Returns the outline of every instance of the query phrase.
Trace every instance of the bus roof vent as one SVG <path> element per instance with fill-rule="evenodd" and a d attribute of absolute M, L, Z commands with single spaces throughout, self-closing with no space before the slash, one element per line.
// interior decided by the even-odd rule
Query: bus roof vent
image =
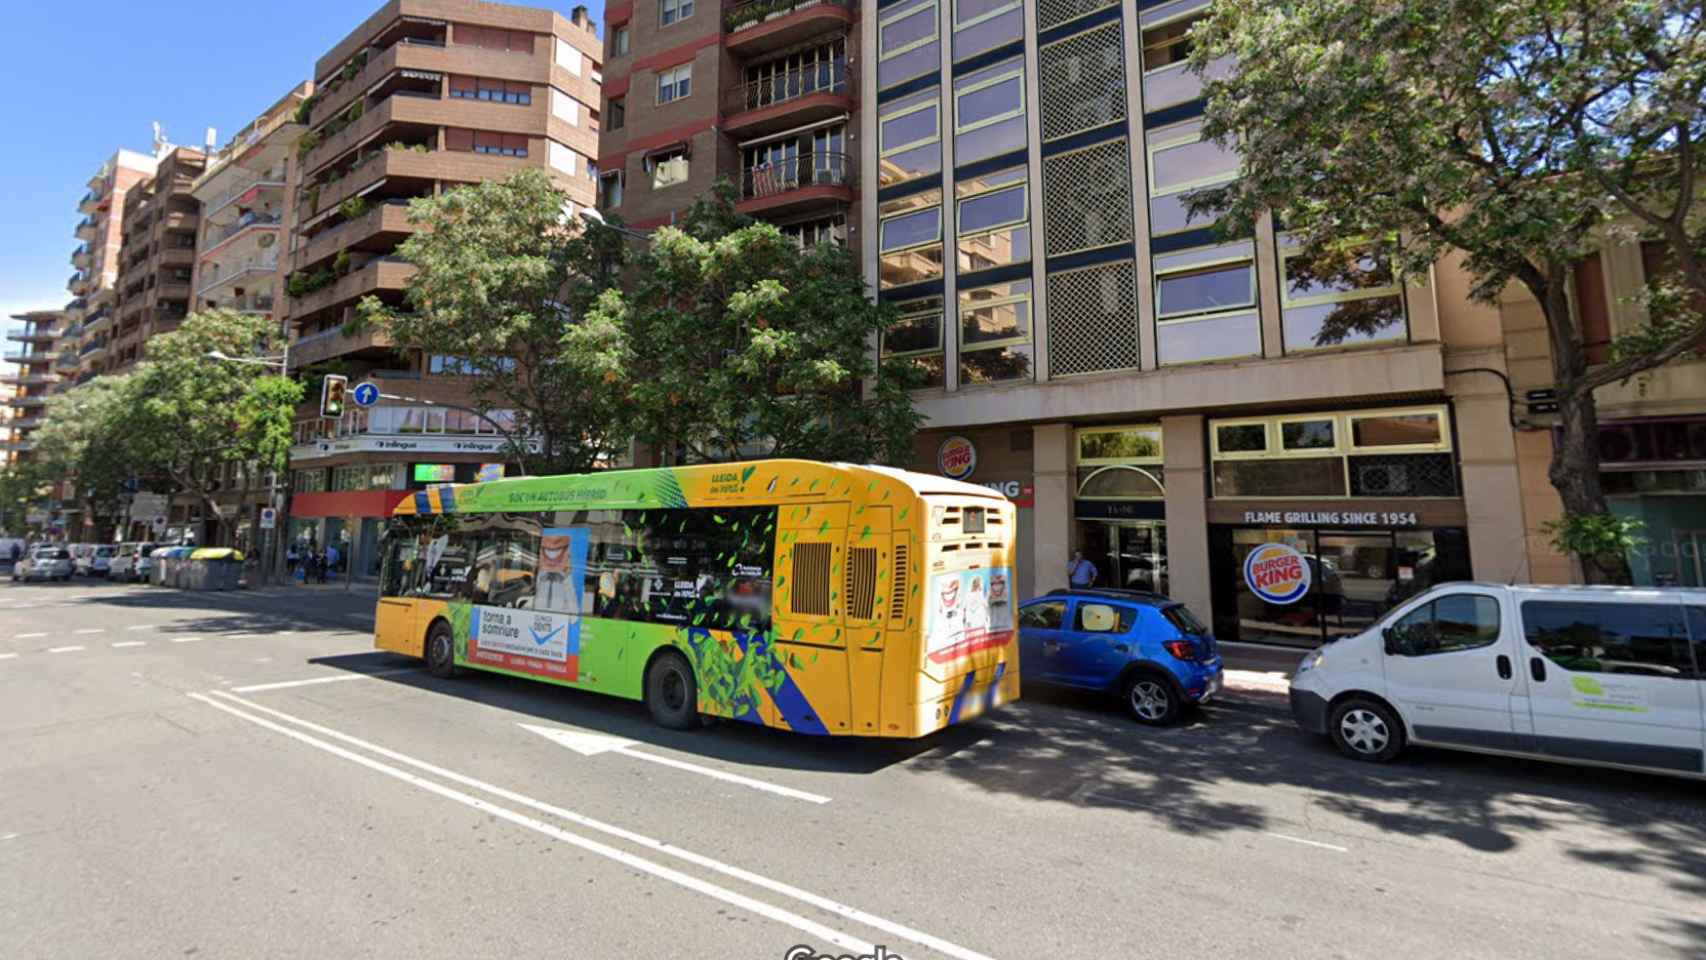
<path fill-rule="evenodd" d="M 828 543 L 797 543 L 792 550 L 794 582 L 791 597 L 792 613 L 815 616 L 829 616 L 830 610 L 832 545 Z"/>

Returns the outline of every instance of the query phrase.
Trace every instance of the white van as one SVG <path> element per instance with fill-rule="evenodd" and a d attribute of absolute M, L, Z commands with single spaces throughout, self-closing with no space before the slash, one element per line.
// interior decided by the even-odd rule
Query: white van
<path fill-rule="evenodd" d="M 1404 603 L 1367 630 L 1317 649 L 1302 660 L 1291 684 L 1291 710 L 1301 728 L 1330 737 L 1342 752 L 1355 759 L 1384 762 L 1395 758 L 1408 743 L 1698 777 L 1706 776 L 1706 590 L 1449 584 L 1440 585 Z"/>

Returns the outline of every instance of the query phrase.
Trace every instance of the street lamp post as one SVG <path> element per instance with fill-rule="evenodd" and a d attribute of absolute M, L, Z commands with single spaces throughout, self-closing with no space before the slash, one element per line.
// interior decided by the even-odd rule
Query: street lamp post
<path fill-rule="evenodd" d="M 274 526 L 268 533 L 268 543 L 262 580 L 269 583 L 276 578 L 283 564 L 283 538 L 280 534 L 280 527 L 288 522 L 281 494 L 280 470 L 275 467 L 271 472 L 268 499 L 269 505 L 274 511 Z M 282 374 L 288 374 L 290 345 L 289 338 L 285 335 L 282 355 L 276 358 L 268 357 L 233 357 L 219 350 L 212 350 L 206 354 L 209 358 L 225 362 L 264 366 L 278 370 Z"/>

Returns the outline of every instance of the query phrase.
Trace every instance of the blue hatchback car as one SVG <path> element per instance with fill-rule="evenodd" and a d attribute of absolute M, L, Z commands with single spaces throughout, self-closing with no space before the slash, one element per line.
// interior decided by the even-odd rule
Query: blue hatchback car
<path fill-rule="evenodd" d="M 1116 694 L 1136 721 L 1152 726 L 1175 722 L 1188 704 L 1202 703 L 1221 691 L 1223 666 L 1215 641 L 1200 621 L 1181 603 L 1153 593 L 1107 589 L 1057 590 L 1021 604 L 1019 616 L 1022 679 Z"/>

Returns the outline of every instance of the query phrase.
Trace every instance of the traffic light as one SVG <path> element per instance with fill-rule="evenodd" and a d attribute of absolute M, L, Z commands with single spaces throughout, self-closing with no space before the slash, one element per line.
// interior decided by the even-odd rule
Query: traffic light
<path fill-rule="evenodd" d="M 323 379 L 323 385 L 321 405 L 321 415 L 326 418 L 341 419 L 346 407 L 346 397 L 348 389 L 348 377 L 341 375 L 326 375 Z"/>

